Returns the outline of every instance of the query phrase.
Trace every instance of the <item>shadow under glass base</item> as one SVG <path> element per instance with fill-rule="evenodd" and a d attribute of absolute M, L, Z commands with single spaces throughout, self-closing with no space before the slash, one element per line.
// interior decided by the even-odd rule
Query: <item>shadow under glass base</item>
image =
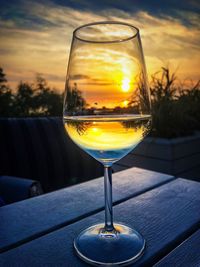
<path fill-rule="evenodd" d="M 83 260 L 92 265 L 97 266 L 123 266 L 128 265 L 132 263 L 138 259 L 142 254 L 144 250 L 145 246 L 145 240 L 136 230 L 132 229 L 127 226 L 119 224 L 114 224 L 115 230 L 111 232 L 105 232 L 103 224 L 99 224 L 91 227 L 82 231 L 79 235 L 74 241 L 74 247 L 78 256 Z"/>

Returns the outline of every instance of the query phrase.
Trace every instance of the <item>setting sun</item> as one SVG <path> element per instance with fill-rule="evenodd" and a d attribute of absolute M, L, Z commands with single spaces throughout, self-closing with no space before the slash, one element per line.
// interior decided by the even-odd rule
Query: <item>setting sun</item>
<path fill-rule="evenodd" d="M 122 106 L 124 107 L 128 107 L 129 102 L 130 101 L 126 100 L 122 102 Z"/>
<path fill-rule="evenodd" d="M 126 78 L 125 77 L 122 81 L 122 85 L 121 88 L 123 92 L 128 92 L 130 88 L 130 79 Z"/>

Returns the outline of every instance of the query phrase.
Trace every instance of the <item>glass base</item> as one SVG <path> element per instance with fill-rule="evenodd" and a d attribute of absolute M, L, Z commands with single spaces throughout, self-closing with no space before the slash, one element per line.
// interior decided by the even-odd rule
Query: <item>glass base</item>
<path fill-rule="evenodd" d="M 78 256 L 83 260 L 92 265 L 97 266 L 103 265 L 106 266 L 124 266 L 134 262 L 141 256 L 144 250 L 145 246 L 145 240 L 136 230 L 132 229 L 127 226 L 119 224 L 114 224 L 115 229 L 111 232 L 105 231 L 103 224 L 99 224 L 91 227 L 81 232 L 78 237 L 74 241 L 74 247 Z"/>

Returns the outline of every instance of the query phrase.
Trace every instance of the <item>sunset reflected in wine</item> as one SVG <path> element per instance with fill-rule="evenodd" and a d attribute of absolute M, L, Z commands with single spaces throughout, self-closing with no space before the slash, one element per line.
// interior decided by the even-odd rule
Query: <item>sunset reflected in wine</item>
<path fill-rule="evenodd" d="M 65 128 L 71 138 L 75 143 L 92 156 L 99 161 L 104 164 L 109 165 L 117 161 L 123 157 L 131 151 L 149 132 L 150 120 L 150 115 L 136 115 L 122 116 L 118 116 L 103 116 L 105 117 L 97 116 L 77 116 L 73 118 L 65 119 Z"/>

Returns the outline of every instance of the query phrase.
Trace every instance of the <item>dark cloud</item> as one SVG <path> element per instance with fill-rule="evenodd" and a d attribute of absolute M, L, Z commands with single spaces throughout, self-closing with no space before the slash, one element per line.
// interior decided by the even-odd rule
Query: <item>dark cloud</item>
<path fill-rule="evenodd" d="M 82 80 L 86 79 L 91 81 L 86 83 L 84 82 L 80 82 L 79 84 L 95 85 L 104 86 L 111 85 L 111 83 L 105 82 L 103 82 L 99 79 L 94 79 L 87 75 L 77 74 L 76 75 L 72 75 L 71 74 L 70 79 L 78 81 L 78 80 Z"/>
<path fill-rule="evenodd" d="M 59 76 L 54 74 L 39 73 L 36 73 L 36 75 L 39 75 L 46 78 L 48 81 L 59 81 L 63 82 L 64 79 L 62 75 Z"/>
<path fill-rule="evenodd" d="M 55 5 L 60 5 L 66 7 L 70 7 L 77 10 L 88 10 L 96 13 L 111 9 L 113 9 L 112 15 L 116 15 L 114 9 L 123 11 L 134 14 L 140 11 L 144 11 L 148 13 L 153 16 L 160 18 L 167 17 L 171 17 L 179 19 L 184 25 L 189 26 L 194 24 L 194 22 L 191 18 L 191 14 L 196 14 L 197 17 L 200 12 L 200 2 L 196 0 L 190 0 L 192 1 L 184 0 L 180 1 L 170 0 L 157 1 L 157 0 L 105 0 L 97 0 L 99 1 L 91 0 L 35 0 L 34 3 L 42 3 L 48 6 Z M 28 2 L 24 0 L 0 0 L 1 4 L 0 14 L 0 18 L 6 20 L 11 18 L 20 24 L 22 28 L 25 24 L 27 28 L 36 27 L 36 25 L 43 25 L 50 26 L 50 22 L 45 21 L 45 18 L 31 17 L 30 18 L 30 14 L 26 14 L 26 10 L 23 9 L 23 6 L 26 2 L 26 9 L 29 2 L 31 10 L 31 1 Z M 199 16 L 197 21 L 195 21 L 195 26 L 200 21 Z M 21 18 L 20 23 L 16 18 Z"/>
<path fill-rule="evenodd" d="M 74 80 L 86 79 L 90 79 L 90 77 L 86 75 L 78 74 L 74 75 L 71 75 L 70 78 Z"/>
<path fill-rule="evenodd" d="M 182 16 L 180 11 L 185 12 L 191 12 L 199 14 L 200 10 L 200 6 L 199 1 L 195 0 L 190 1 L 186 0 L 179 1 L 171 0 L 165 0 L 161 1 L 153 0 L 113 0 L 101 0 L 97 1 L 91 0 L 67 0 L 69 1 L 63 0 L 53 0 L 54 3 L 65 6 L 69 6 L 76 9 L 82 10 L 86 9 L 87 10 L 91 10 L 95 12 L 101 11 L 107 9 L 113 9 L 113 8 L 121 10 L 128 12 L 132 12 L 145 11 L 154 16 L 159 17 L 163 17 L 167 16 L 174 17 L 178 18 L 182 20 L 184 24 L 190 24 L 189 18 Z"/>
<path fill-rule="evenodd" d="M 31 3 L 32 5 L 31 1 L 33 1 L 36 3 L 44 2 L 44 3 L 48 4 L 48 7 L 51 6 L 50 2 L 47 0 L 42 1 L 32 0 L 28 1 L 24 0 L 9 0 L 11 1 L 4 0 L 0 0 L 1 7 L 0 10 L 0 19 L 3 21 L 12 21 L 18 28 L 25 29 L 33 29 L 38 30 L 42 29 L 46 26 L 47 27 L 53 26 L 53 22 L 47 21 L 45 17 L 43 18 L 31 13 Z M 4 28 L 10 28 L 10 25 L 9 25 L 4 24 Z"/>

